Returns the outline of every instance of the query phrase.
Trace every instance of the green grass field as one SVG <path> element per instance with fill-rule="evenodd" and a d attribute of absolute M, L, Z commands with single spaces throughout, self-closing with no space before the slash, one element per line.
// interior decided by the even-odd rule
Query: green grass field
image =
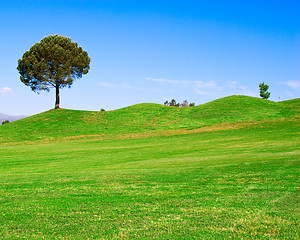
<path fill-rule="evenodd" d="M 299 221 L 300 105 L 300 99 L 276 103 L 260 99 L 241 96 L 232 96 L 191 108 L 179 108 L 150 104 L 141 104 L 109 112 L 94 112 L 67 110 L 53 110 L 21 120 L 0 126 L 0 239 L 7 239 L 154 239 L 299 239 Z"/>

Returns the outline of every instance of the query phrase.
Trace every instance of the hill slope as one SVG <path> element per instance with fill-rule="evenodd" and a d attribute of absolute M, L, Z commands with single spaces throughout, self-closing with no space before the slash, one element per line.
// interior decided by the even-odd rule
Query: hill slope
<path fill-rule="evenodd" d="M 24 118 L 28 117 L 26 116 L 22 116 L 24 115 L 19 116 L 16 116 L 8 115 L 0 113 L 0 125 L 2 122 L 3 121 L 7 120 L 11 122 L 14 121 Z"/>
<path fill-rule="evenodd" d="M 252 97 L 244 96 L 229 96 L 199 106 L 187 108 L 180 108 L 172 107 L 156 104 L 139 104 L 112 111 L 102 112 L 87 111 L 60 109 L 58 110 L 50 110 L 0 127 L 0 142 L 13 142 L 43 140 L 53 140 L 67 138 L 110 136 L 148 132 L 183 129 L 197 129 L 223 123 L 235 123 L 273 119 L 287 118 L 299 116 L 299 106 L 300 99 L 296 99 L 278 103 Z"/>
<path fill-rule="evenodd" d="M 0 135 L 2 139 L 0 146 L 0 220 L 0 239 L 154 239 L 299 239 L 300 199 L 299 195 L 300 137 L 299 99 L 278 103 L 240 96 L 232 96 L 195 107 L 183 109 L 152 104 L 141 104 L 109 112 L 92 112 L 68 110 L 52 110 L 15 122 L 0 126 Z M 77 141 L 62 141 L 66 138 L 77 138 L 81 133 L 84 138 Z M 92 139 L 88 139 L 87 134 L 100 136 Z M 25 138 L 30 144 L 22 142 Z"/>

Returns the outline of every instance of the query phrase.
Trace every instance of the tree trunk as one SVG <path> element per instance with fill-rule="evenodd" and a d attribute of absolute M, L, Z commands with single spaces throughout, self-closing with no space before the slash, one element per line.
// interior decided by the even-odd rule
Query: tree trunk
<path fill-rule="evenodd" d="M 57 83 L 56 88 L 56 98 L 55 109 L 59 109 L 60 100 L 59 93 L 59 86 Z"/>

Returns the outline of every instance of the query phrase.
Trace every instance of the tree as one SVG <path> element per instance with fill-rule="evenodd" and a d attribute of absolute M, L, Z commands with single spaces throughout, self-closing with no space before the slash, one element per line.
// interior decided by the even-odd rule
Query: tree
<path fill-rule="evenodd" d="M 177 103 L 175 99 L 173 99 L 169 102 L 168 100 L 164 102 L 164 105 L 178 107 L 180 107 L 180 103 Z"/>
<path fill-rule="evenodd" d="M 195 103 L 189 103 L 187 102 L 189 101 L 185 100 L 181 103 L 183 104 L 177 103 L 175 99 L 173 99 L 169 102 L 167 99 L 164 103 L 164 105 L 168 106 L 183 107 L 191 107 L 195 106 Z"/>
<path fill-rule="evenodd" d="M 5 124 L 9 123 L 11 121 L 7 120 L 3 120 L 5 121 L 2 121 L 2 125 Z"/>
<path fill-rule="evenodd" d="M 169 106 L 172 106 L 179 107 L 180 104 L 175 102 L 177 101 L 174 99 L 172 99 L 169 104 Z"/>
<path fill-rule="evenodd" d="M 188 107 L 189 105 L 188 101 L 186 100 L 184 100 L 181 105 L 181 107 Z"/>
<path fill-rule="evenodd" d="M 41 90 L 50 91 L 50 88 L 56 88 L 56 97 L 55 108 L 59 108 L 60 101 L 59 90 L 66 86 L 71 87 L 75 79 L 81 78 L 83 74 L 87 74 L 90 67 L 90 59 L 87 52 L 82 49 L 76 42 L 72 42 L 70 38 L 57 35 L 49 35 L 41 40 L 40 42 L 34 44 L 30 49 L 24 53 L 22 59 L 19 59 L 17 69 L 21 75 L 20 79 L 25 85 L 30 87 L 35 92 L 39 93 Z"/>
<path fill-rule="evenodd" d="M 270 97 L 270 93 L 266 91 L 269 89 L 269 86 L 265 84 L 263 83 L 265 82 L 259 84 L 260 92 L 260 96 L 264 99 L 268 99 Z"/>

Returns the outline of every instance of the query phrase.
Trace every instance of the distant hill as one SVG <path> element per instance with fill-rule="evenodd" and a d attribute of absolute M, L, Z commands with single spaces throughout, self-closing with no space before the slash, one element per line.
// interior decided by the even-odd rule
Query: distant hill
<path fill-rule="evenodd" d="M 8 115 L 0 113 L 0 123 L 1 125 L 2 121 L 9 120 L 10 122 L 18 120 L 24 118 L 28 117 L 23 115 L 19 116 L 16 116 Z"/>
<path fill-rule="evenodd" d="M 0 126 L 0 142 L 11 142 L 44 140 L 49 141 L 61 139 L 73 139 L 85 137 L 103 137 L 108 138 L 114 136 L 132 136 L 143 133 L 151 134 L 155 134 L 160 131 L 189 130 L 198 129 L 215 125 L 225 124 L 229 125 L 238 123 L 262 121 L 300 117 L 300 98 L 281 102 L 274 102 L 253 97 L 236 95 L 215 100 L 211 102 L 193 107 L 182 108 L 148 103 L 135 105 L 111 111 L 105 111 L 101 112 L 60 109 L 54 109 L 7 124 Z"/>

